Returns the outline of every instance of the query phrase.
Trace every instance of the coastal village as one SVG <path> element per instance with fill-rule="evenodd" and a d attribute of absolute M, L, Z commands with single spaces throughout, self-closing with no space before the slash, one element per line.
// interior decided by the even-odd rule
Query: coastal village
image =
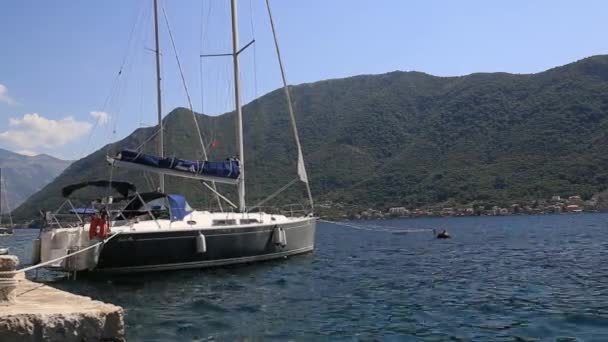
<path fill-rule="evenodd" d="M 395 218 L 442 217 L 487 216 L 532 215 L 596 212 L 603 208 L 601 196 L 597 194 L 585 201 L 580 195 L 565 196 L 555 195 L 548 199 L 541 199 L 524 202 L 515 202 L 504 206 L 479 204 L 466 206 L 433 206 L 417 208 L 410 208 L 403 206 L 394 206 L 384 210 L 372 208 L 363 209 L 351 208 L 344 204 L 328 201 L 320 203 L 319 207 L 331 217 L 335 219 L 372 219 Z"/>

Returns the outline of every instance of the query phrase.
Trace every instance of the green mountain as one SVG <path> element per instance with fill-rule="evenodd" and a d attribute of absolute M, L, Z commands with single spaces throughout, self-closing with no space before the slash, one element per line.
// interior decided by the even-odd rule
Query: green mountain
<path fill-rule="evenodd" d="M 32 156 L 27 156 L 15 153 L 4 149 L 0 149 L 0 167 L 2 171 L 3 184 L 8 200 L 7 202 L 3 194 L 1 208 L 2 213 L 8 212 L 8 209 L 14 209 L 22 203 L 31 195 L 37 192 L 49 183 L 65 169 L 72 162 L 62 160 L 43 154 Z"/>
<path fill-rule="evenodd" d="M 311 186 L 317 200 L 330 200 L 365 206 L 418 206 L 432 204 L 489 204 L 549 197 L 554 194 L 564 195 L 579 194 L 586 198 L 608 186 L 608 56 L 595 56 L 536 74 L 478 73 L 460 77 L 438 77 L 418 72 L 395 72 L 379 75 L 366 75 L 299 85 L 292 87 L 304 153 L 311 176 Z M 244 109 L 248 202 L 254 203 L 295 177 L 295 151 L 282 90 L 276 90 L 248 104 Z M 21 217 L 31 215 L 40 208 L 49 208 L 59 204 L 60 187 L 79 180 L 110 178 L 110 170 L 104 160 L 106 154 L 120 147 L 136 147 L 152 134 L 152 128 L 145 128 L 74 163 L 53 182 L 33 196 L 14 212 Z M 184 158 L 201 157 L 191 114 L 186 109 L 177 108 L 165 117 L 168 154 Z M 207 140 L 220 143 L 211 152 L 210 160 L 235 155 L 233 112 L 214 117 L 198 114 L 198 120 Z M 170 178 L 168 191 L 184 192 L 195 205 L 204 206 L 214 204 L 198 183 Z M 113 179 L 131 180 L 144 189 L 149 186 L 142 174 L 117 169 L 112 172 Z M 297 185 L 282 198 L 288 202 L 303 198 L 303 186 Z M 145 146 L 151 151 L 156 144 L 153 140 Z"/>

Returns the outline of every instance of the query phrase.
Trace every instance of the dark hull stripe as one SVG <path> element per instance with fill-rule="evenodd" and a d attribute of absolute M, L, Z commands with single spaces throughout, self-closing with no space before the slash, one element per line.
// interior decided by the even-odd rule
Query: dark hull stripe
<path fill-rule="evenodd" d="M 310 252 L 314 250 L 314 246 L 310 246 L 301 249 L 256 256 L 217 260 L 195 262 L 164 264 L 158 265 L 136 266 L 116 268 L 110 268 L 95 270 L 99 272 L 120 273 L 141 272 L 169 270 L 186 269 L 212 267 L 251 262 L 268 260 L 299 254 Z"/>
<path fill-rule="evenodd" d="M 275 243 L 276 239 L 274 225 L 260 225 L 244 229 L 240 227 L 235 229 L 229 228 L 180 230 L 168 230 L 131 233 L 127 231 L 122 233 L 102 248 L 95 271 L 106 272 L 134 272 L 191 268 L 217 266 L 280 258 L 285 256 L 309 252 L 314 249 L 316 221 L 314 218 L 306 220 L 277 225 L 283 229 L 286 237 L 286 244 L 282 245 Z M 204 235 L 206 243 L 206 251 L 198 253 L 197 240 L 200 231 Z"/>

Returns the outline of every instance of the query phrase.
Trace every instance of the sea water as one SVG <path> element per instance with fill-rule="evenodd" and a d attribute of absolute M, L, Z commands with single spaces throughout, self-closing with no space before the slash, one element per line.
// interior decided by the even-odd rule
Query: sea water
<path fill-rule="evenodd" d="M 350 222 L 368 226 L 372 230 L 359 230 L 327 223 L 318 223 L 315 253 L 280 260 L 248 265 L 209 269 L 140 274 L 102 279 L 66 280 L 61 273 L 40 272 L 38 276 L 53 286 L 122 306 L 126 313 L 127 340 L 170 341 L 230 340 L 248 338 L 263 340 L 313 339 L 318 340 L 404 340 L 443 341 L 448 340 L 507 341 L 520 340 L 608 341 L 608 214 L 576 214 L 567 215 L 415 219 Z M 0 238 L 0 247 L 7 246 L 24 261 L 29 261 L 30 242 L 38 233 L 32 230 L 16 230 L 14 237 Z M 452 236 L 449 240 L 435 240 L 431 232 L 392 234 L 391 230 L 416 229 L 421 228 L 447 229 Z"/>

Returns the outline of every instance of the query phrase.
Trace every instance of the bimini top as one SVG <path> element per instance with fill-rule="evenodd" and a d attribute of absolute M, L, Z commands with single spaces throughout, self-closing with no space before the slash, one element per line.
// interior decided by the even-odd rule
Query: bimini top
<path fill-rule="evenodd" d="M 113 165 L 121 167 L 131 168 L 181 177 L 213 181 L 224 183 L 236 184 L 238 178 L 240 174 L 240 168 L 238 159 L 229 158 L 225 161 L 217 162 L 178 159 L 174 157 L 168 157 L 164 158 L 153 155 L 141 153 L 131 150 L 123 150 L 114 158 L 108 157 L 108 161 Z"/>
<path fill-rule="evenodd" d="M 150 210 L 154 211 L 159 210 L 169 212 L 171 221 L 181 220 L 193 211 L 186 199 L 183 195 L 175 194 L 166 194 L 158 192 L 139 193 L 139 196 L 134 196 L 130 197 L 131 201 L 129 203 L 123 210 L 123 216 L 128 217 L 132 214 L 138 214 Z"/>
<path fill-rule="evenodd" d="M 66 198 L 70 196 L 74 192 L 78 190 L 89 186 L 98 187 L 110 187 L 112 188 L 124 197 L 128 197 L 130 192 L 135 192 L 136 188 L 134 184 L 128 182 L 118 181 L 98 180 L 96 181 L 88 181 L 80 183 L 73 184 L 67 186 L 62 189 L 62 196 Z"/>

